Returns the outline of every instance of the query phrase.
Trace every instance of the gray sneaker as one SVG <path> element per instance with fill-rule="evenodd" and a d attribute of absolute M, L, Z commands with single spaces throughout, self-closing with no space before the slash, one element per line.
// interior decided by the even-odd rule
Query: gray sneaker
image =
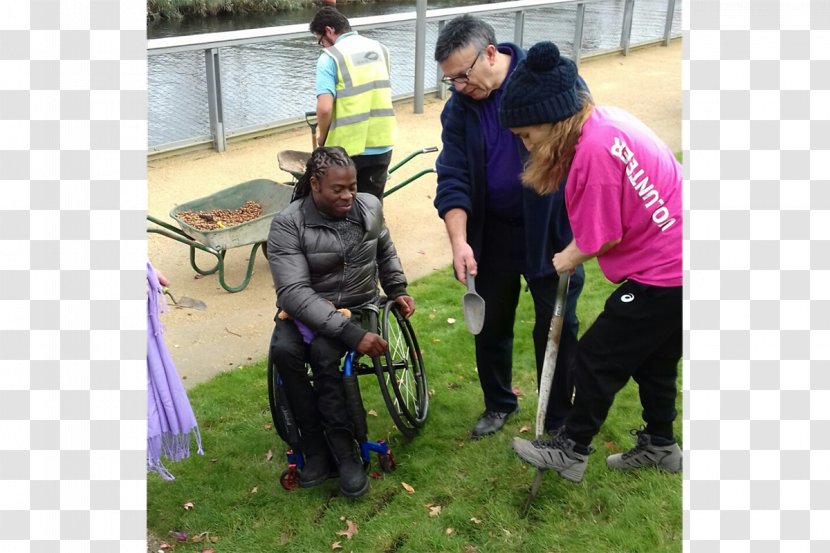
<path fill-rule="evenodd" d="M 515 437 L 512 441 L 511 446 L 521 459 L 539 469 L 549 469 L 558 472 L 563 478 L 576 483 L 581 482 L 587 466 L 587 455 L 574 451 L 575 442 L 565 436 L 564 432 L 560 430 L 549 440 L 535 440 L 531 441 Z"/>
<path fill-rule="evenodd" d="M 676 442 L 670 445 L 660 446 L 652 444 L 651 435 L 642 430 L 632 430 L 632 435 L 637 435 L 637 443 L 634 448 L 626 452 L 610 455 L 606 460 L 609 467 L 614 469 L 625 470 L 650 466 L 654 466 L 670 472 L 678 472 L 682 470 L 682 451 Z"/>

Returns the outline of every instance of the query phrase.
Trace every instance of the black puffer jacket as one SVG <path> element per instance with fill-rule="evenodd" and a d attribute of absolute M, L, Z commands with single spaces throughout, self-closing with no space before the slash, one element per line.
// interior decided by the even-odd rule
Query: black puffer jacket
<path fill-rule="evenodd" d="M 277 306 L 322 335 L 339 338 L 350 347 L 354 348 L 366 332 L 335 310 L 339 308 L 355 309 L 376 301 L 379 295 L 377 287 L 378 277 L 386 295 L 391 299 L 406 294 L 407 282 L 398 256 L 384 221 L 380 201 L 371 194 L 358 193 L 347 218 L 361 223 L 364 229 L 363 241 L 346 256 L 339 234 L 317 210 L 310 195 L 291 204 L 275 216 L 271 224 L 267 245 L 268 258 L 277 293 Z"/>

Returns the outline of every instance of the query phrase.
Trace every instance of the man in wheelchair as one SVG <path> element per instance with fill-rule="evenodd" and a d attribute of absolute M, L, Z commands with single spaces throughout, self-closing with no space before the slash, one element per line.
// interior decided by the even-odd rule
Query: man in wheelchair
<path fill-rule="evenodd" d="M 398 256 L 384 221 L 381 203 L 374 195 L 357 192 L 355 165 L 340 147 L 321 147 L 314 150 L 306 165 L 306 171 L 296 185 L 293 202 L 273 218 L 267 244 L 267 254 L 276 289 L 278 313 L 270 346 L 270 355 L 282 381 L 300 436 L 298 441 L 306 462 L 298 480 L 303 488 L 322 484 L 337 468 L 341 493 L 353 497 L 362 495 L 368 488 L 368 479 L 356 447 L 354 428 L 347 411 L 339 361 L 348 350 L 375 357 L 383 354 L 389 345 L 380 335 L 362 328 L 359 321 L 361 308 L 378 305 L 378 278 L 386 295 L 398 304 L 404 317 L 408 318 L 414 311 L 415 303 L 406 290 L 407 282 Z M 306 363 L 310 365 L 313 376 L 313 387 L 308 377 Z"/>

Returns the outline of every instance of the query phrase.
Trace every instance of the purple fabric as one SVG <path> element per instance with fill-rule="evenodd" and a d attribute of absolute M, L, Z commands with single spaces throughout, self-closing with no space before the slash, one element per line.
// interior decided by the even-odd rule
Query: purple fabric
<path fill-rule="evenodd" d="M 498 110 L 500 99 L 507 82 L 506 78 L 501 87 L 493 91 L 488 99 L 482 102 L 481 119 L 486 148 L 487 202 L 486 206 L 488 211 L 501 217 L 511 219 L 521 219 L 523 214 L 521 174 L 524 166 L 521 154 L 521 141 L 516 138 L 510 130 L 501 126 L 498 117 Z M 517 57 L 509 47 L 499 48 L 502 53 L 511 54 L 511 59 L 508 77 L 516 65 Z"/>
<path fill-rule="evenodd" d="M 204 454 L 197 422 L 191 406 L 172 359 L 162 336 L 163 328 L 158 314 L 167 308 L 156 272 L 148 261 L 147 266 L 148 296 L 148 337 L 147 358 L 148 380 L 148 399 L 147 470 L 157 472 L 166 480 L 174 480 L 173 476 L 164 466 L 161 459 L 162 454 L 173 462 L 190 456 L 190 445 L 191 433 L 195 439 L 199 455 Z"/>
<path fill-rule="evenodd" d="M 310 344 L 314 338 L 316 334 L 312 329 L 305 324 L 295 318 L 294 320 L 295 325 L 303 338 L 305 344 Z"/>

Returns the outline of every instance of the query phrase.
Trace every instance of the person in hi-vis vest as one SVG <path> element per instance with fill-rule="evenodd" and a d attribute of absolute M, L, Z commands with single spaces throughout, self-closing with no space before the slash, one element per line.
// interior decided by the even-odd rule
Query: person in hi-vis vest
<path fill-rule="evenodd" d="M 317 62 L 316 83 L 317 142 L 319 146 L 339 146 L 345 149 L 356 165 L 358 191 L 370 193 L 382 199 L 396 133 L 396 125 L 392 102 L 390 75 L 391 64 L 388 49 L 379 42 L 360 35 L 351 29 L 348 19 L 333 7 L 325 6 L 319 9 L 308 28 L 324 49 Z"/>

